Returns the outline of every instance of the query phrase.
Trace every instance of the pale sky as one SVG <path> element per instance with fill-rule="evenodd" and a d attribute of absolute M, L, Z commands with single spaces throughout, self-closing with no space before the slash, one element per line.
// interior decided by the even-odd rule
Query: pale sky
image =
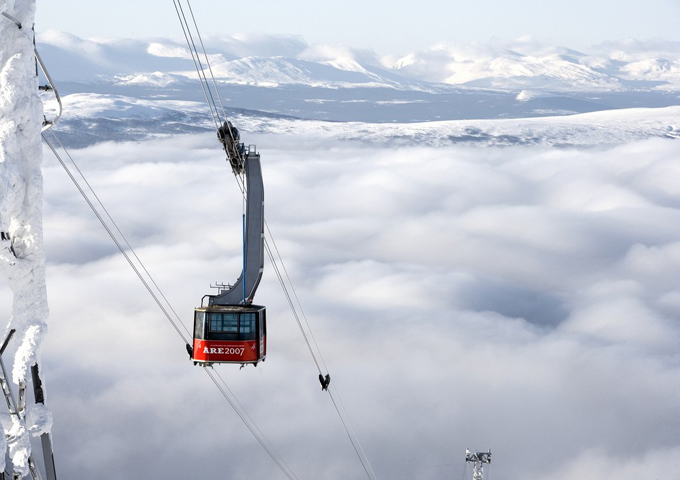
<path fill-rule="evenodd" d="M 494 38 L 511 39 L 528 36 L 545 43 L 579 49 L 585 49 L 600 42 L 635 38 L 639 40 L 660 39 L 680 42 L 680 0 L 577 0 L 547 2 L 543 0 L 481 0 L 474 2 L 427 0 L 415 2 L 397 2 L 390 0 L 323 2 L 312 0 L 225 2 L 214 0 L 194 0 L 192 6 L 202 32 L 206 34 L 264 33 L 302 35 L 308 43 L 342 44 L 353 47 L 374 49 L 378 54 L 401 54 L 422 49 L 441 41 L 487 41 Z M 181 32 L 172 0 L 96 2 L 85 0 L 53 0 L 37 3 L 37 32 L 53 29 L 69 32 L 81 37 L 101 36 L 130 38 L 154 36 L 180 36 Z"/>

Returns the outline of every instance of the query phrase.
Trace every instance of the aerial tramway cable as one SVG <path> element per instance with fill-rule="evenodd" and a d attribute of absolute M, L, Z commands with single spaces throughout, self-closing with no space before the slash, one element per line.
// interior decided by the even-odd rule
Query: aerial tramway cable
<path fill-rule="evenodd" d="M 216 81 L 208 55 L 189 0 L 186 1 L 198 39 L 201 45 L 206 64 L 209 70 L 215 94 L 218 98 L 224 119 L 220 118 L 219 111 L 216 103 L 202 63 L 200 59 L 200 55 L 194 41 L 190 26 L 188 22 L 180 0 L 173 0 L 174 7 L 181 25 L 188 48 L 196 69 L 206 100 L 211 111 L 212 116 L 217 128 L 223 123 L 227 121 L 227 114 L 218 89 Z M 234 141 L 233 131 L 228 129 L 231 140 Z M 238 156 L 241 157 L 241 153 L 237 152 Z"/>
<path fill-rule="evenodd" d="M 189 52 L 193 61 L 207 102 L 211 112 L 211 115 L 217 129 L 222 123 L 213 97 L 202 66 L 192 35 L 181 5 L 178 0 L 173 0 L 174 5 L 188 46 L 189 46 Z"/>
<path fill-rule="evenodd" d="M 376 479 L 375 475 L 341 400 L 337 388 L 334 388 L 337 401 L 329 387 L 330 377 L 327 367 L 293 285 L 281 257 L 268 225 L 265 220 L 266 228 L 277 256 L 275 256 L 266 237 L 264 243 L 265 248 L 293 315 L 318 371 L 323 390 L 327 390 L 337 413 L 352 445 L 369 479 Z M 213 95 L 194 40 L 180 0 L 173 0 L 174 6 L 183 30 L 185 38 L 197 71 L 211 114 L 221 123 L 218 108 Z M 228 123 L 226 111 L 221 99 L 214 74 L 189 0 L 186 0 L 196 33 L 201 45 L 215 91 L 221 105 L 225 124 Z M 246 188 L 243 176 L 238 176 L 235 171 L 234 174 L 245 201 L 246 195 Z M 289 293 L 285 281 L 276 261 L 278 257 L 293 294 L 293 298 Z M 307 329 L 305 329 L 295 306 L 296 301 Z M 234 140 L 232 128 L 227 128 L 232 140 Z M 237 152 L 240 160 L 241 154 Z"/>
<path fill-rule="evenodd" d="M 211 64 L 201 36 L 200 31 L 197 24 L 190 1 L 187 0 L 187 3 L 197 35 L 199 39 L 206 62 L 209 69 L 213 85 L 222 110 L 225 121 L 227 117 L 225 108 L 220 94 L 217 85 L 215 77 L 213 73 Z M 230 134 L 232 134 L 232 140 L 234 140 L 232 132 L 230 130 Z"/>
<path fill-rule="evenodd" d="M 327 390 L 336 411 L 341 421 L 354 450 L 361 463 L 364 470 L 369 479 L 376 479 L 376 477 L 355 431 L 345 408 L 340 398 L 338 389 L 334 383 L 325 386 L 322 390 Z M 320 379 L 323 377 L 323 373 L 309 341 L 308 337 L 300 321 L 300 317 L 297 312 L 270 246 L 265 238 L 265 247 L 280 284 L 288 301 L 290 307 L 318 370 Z M 288 280 L 291 290 L 301 312 L 318 353 L 322 363 L 326 366 L 317 343 L 314 337 L 296 292 L 291 281 L 268 226 L 267 230 L 273 243 L 280 262 Z M 335 397 L 333 394 L 333 389 L 335 392 Z"/>
<path fill-rule="evenodd" d="M 376 478 L 369 461 L 356 433 L 340 397 L 339 392 L 334 383 L 330 389 L 330 373 L 323 377 L 323 372 L 329 372 L 303 309 L 301 304 L 270 229 L 265 220 L 266 233 L 270 236 L 264 238 L 264 247 L 290 308 L 318 371 L 323 390 L 327 391 L 353 448 L 369 479 Z M 242 178 L 235 176 L 244 201 L 247 195 L 245 183 Z M 306 326 L 306 331 L 302 323 L 301 316 Z M 270 239 L 274 249 L 269 245 Z M 320 369 L 323 363 L 324 370 Z M 311 347 L 313 342 L 315 348 Z M 288 286 L 290 286 L 291 296 Z M 311 337 L 312 343 L 308 338 Z M 298 308 L 301 314 L 298 313 Z"/>
<path fill-rule="evenodd" d="M 265 224 L 267 235 L 264 242 L 266 251 L 288 304 L 319 373 L 319 378 L 323 379 L 323 372 L 329 371 L 317 342 L 314 336 L 301 303 L 286 268 L 266 219 Z M 340 397 L 339 392 L 335 384 L 331 384 L 331 389 L 328 384 L 322 389 L 328 391 L 331 400 L 355 452 L 359 459 L 369 479 L 375 479 L 376 477 L 356 433 Z M 237 178 L 238 185 L 245 199 L 246 193 L 245 184 Z M 303 326 L 300 317 L 304 320 L 307 330 Z M 286 279 L 292 293 L 292 297 L 286 284 Z M 309 336 L 312 340 L 316 353 L 309 340 Z M 269 245 L 270 239 L 274 250 Z M 285 272 L 285 279 L 281 272 Z M 323 363 L 324 370 L 320 369 Z M 297 314 L 299 308 L 301 315 Z M 297 310 L 295 304 L 297 302 Z M 326 378 L 330 378 L 329 374 Z"/>
<path fill-rule="evenodd" d="M 95 215 L 118 248 L 121 253 L 180 337 L 185 344 L 189 340 L 178 326 L 181 325 L 186 333 L 190 335 L 186 327 L 149 272 L 135 252 L 100 199 L 54 131 L 50 130 L 56 141 L 69 158 L 74 167 L 108 219 L 108 222 L 70 169 L 57 150 L 43 132 L 42 137 L 66 172 Z M 222 383 L 221 385 L 209 369 L 203 369 L 208 375 L 223 396 L 276 464 L 290 480 L 299 480 L 296 476 L 260 430 L 228 387 L 223 379 L 217 375 Z M 135 263 L 123 246 L 123 242 L 127 246 L 137 263 Z M 177 321 L 170 315 L 169 310 L 173 313 Z M 148 277 L 148 281 L 142 273 Z M 112 228 L 108 223 L 113 224 Z M 123 240 L 119 240 L 118 236 Z"/>
<path fill-rule="evenodd" d="M 298 478 L 274 449 L 261 431 L 253 421 L 228 387 L 222 378 L 216 371 L 214 373 L 209 369 L 203 368 L 225 398 L 230 404 L 234 410 L 258 441 L 287 477 L 292 480 L 298 480 Z M 221 386 L 214 375 L 218 376 L 222 384 Z M 222 385 L 225 387 L 223 390 Z"/>
<path fill-rule="evenodd" d="M 186 340 L 184 335 L 161 301 L 123 247 L 113 231 L 66 164 L 50 141 L 43 132 L 42 137 L 66 172 L 89 206 L 109 235 L 133 270 L 176 331 L 185 342 Z M 117 226 L 88 182 L 84 180 L 89 188 L 123 240 L 128 246 L 133 253 L 136 259 L 155 287 L 160 293 L 160 289 L 150 275 L 148 271 L 118 228 Z M 75 166 L 80 175 L 84 179 L 82 172 L 78 168 L 73 159 L 56 135 L 55 130 L 50 130 L 52 134 L 61 147 Z M 164 300 L 169 305 L 165 296 L 161 294 Z"/>

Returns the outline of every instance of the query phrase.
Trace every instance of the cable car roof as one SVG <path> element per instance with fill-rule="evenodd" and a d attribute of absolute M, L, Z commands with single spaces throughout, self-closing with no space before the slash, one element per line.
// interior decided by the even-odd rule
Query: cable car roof
<path fill-rule="evenodd" d="M 257 312 L 266 308 L 264 306 L 254 305 L 214 305 L 198 307 L 195 308 L 195 311 L 200 312 Z"/>

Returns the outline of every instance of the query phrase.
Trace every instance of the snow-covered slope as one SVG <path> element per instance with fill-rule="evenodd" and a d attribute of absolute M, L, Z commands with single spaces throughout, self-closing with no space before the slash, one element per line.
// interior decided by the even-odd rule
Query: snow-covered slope
<path fill-rule="evenodd" d="M 339 123 L 300 121 L 285 119 L 268 120 L 248 118 L 239 118 L 239 125 L 255 132 L 277 133 L 287 135 L 303 132 L 316 138 L 328 137 L 344 140 L 411 145 L 443 146 L 457 144 L 484 146 L 499 145 L 532 145 L 565 147 L 570 146 L 598 146 L 622 144 L 651 137 L 680 138 L 680 107 L 668 107 L 657 109 L 633 109 L 597 112 L 567 116 L 504 120 L 469 120 L 400 124 L 373 124 L 353 122 Z"/>
<path fill-rule="evenodd" d="M 251 134 L 273 133 L 288 136 L 300 136 L 377 143 L 389 143 L 401 145 L 425 145 L 438 146 L 461 144 L 484 146 L 491 145 L 593 146 L 618 144 L 651 137 L 680 138 L 680 106 L 660 108 L 641 108 L 605 111 L 573 115 L 515 119 L 489 119 L 396 123 L 334 122 L 308 120 L 239 109 L 227 111 L 240 129 Z M 204 131 L 214 132 L 214 125 L 203 103 L 160 99 L 152 100 L 118 96 L 89 94 L 71 94 L 63 99 L 65 113 L 60 123 L 60 130 L 65 141 L 72 146 L 83 146 L 107 140 L 123 141 Z"/>
<path fill-rule="evenodd" d="M 402 79 L 387 78 L 394 76 L 372 72 L 356 64 L 357 68 L 339 68 L 333 64 L 281 57 L 246 57 L 244 58 L 215 64 L 212 69 L 216 77 L 224 82 L 269 87 L 276 87 L 283 84 L 298 84 L 316 87 L 352 87 L 356 86 L 403 87 L 407 82 Z M 196 72 L 190 72 L 186 75 L 196 79 Z"/>
<path fill-rule="evenodd" d="M 246 48 L 244 39 L 234 45 L 233 38 L 206 38 L 208 54 L 213 73 L 222 82 L 270 87 L 288 84 L 333 87 L 365 85 L 399 88 L 412 88 L 417 83 L 398 76 L 380 66 L 379 59 L 375 55 L 346 48 L 291 48 L 291 41 L 287 38 L 261 45 L 256 44 Z M 184 42 L 171 39 L 129 40 L 113 39 L 81 39 L 70 34 L 54 31 L 48 31 L 38 36 L 39 48 L 52 67 L 54 77 L 62 80 L 81 82 L 108 82 L 114 76 L 119 86 L 128 82 L 136 83 L 141 74 L 166 74 L 194 79 L 197 75 L 194 64 Z"/>

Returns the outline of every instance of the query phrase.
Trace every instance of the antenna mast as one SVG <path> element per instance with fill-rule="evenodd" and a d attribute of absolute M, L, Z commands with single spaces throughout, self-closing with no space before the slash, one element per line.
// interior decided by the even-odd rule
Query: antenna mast
<path fill-rule="evenodd" d="M 473 452 L 466 448 L 466 463 L 473 463 L 473 473 L 472 480 L 483 480 L 483 464 L 491 464 L 491 451 L 485 452 Z"/>

